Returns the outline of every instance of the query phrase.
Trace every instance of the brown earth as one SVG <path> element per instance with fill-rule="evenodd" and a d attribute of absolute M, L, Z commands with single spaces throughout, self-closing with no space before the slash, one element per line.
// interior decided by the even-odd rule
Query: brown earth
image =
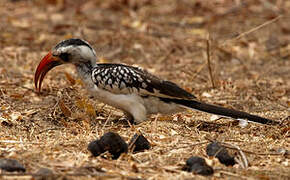
<path fill-rule="evenodd" d="M 181 171 L 186 159 L 193 155 L 204 157 L 215 170 L 213 179 L 290 179 L 289 155 L 278 153 L 282 150 L 290 149 L 289 131 L 290 85 L 290 2 L 279 0 L 254 1 L 204 0 L 187 1 L 183 0 L 150 1 L 110 0 L 106 1 L 88 0 L 80 0 L 73 1 L 63 0 L 0 0 L 0 158 L 17 158 L 26 168 L 26 174 L 12 177 L 30 179 L 32 174 L 42 167 L 49 168 L 62 179 L 86 179 L 99 177 L 149 179 L 187 179 L 204 177 Z M 194 111 L 189 111 L 169 116 L 155 115 L 139 125 L 131 127 L 119 120 L 123 114 L 119 111 L 88 97 L 72 66 L 61 66 L 51 71 L 44 80 L 42 93 L 35 93 L 33 81 L 34 71 L 42 57 L 58 42 L 71 37 L 78 37 L 89 41 L 97 51 L 101 62 L 124 63 L 144 67 L 157 76 L 177 83 L 203 101 L 245 111 L 282 122 L 277 126 L 268 126 L 250 123 L 246 128 L 239 127 L 237 121 L 226 119 L 213 121 L 211 115 Z M 130 153 L 115 160 L 91 157 L 87 149 L 88 143 L 109 131 L 117 132 L 128 142 L 135 132 L 141 132 L 152 144 L 152 149 L 135 154 Z M 244 170 L 241 165 L 227 167 L 206 155 L 205 148 L 211 138 L 241 148 L 249 162 L 249 167 Z M 208 33 L 210 37 L 210 59 L 215 87 L 213 88 L 207 63 L 207 45 Z M 1 173 L 0 179 L 9 178 Z M 238 154 L 234 147 L 232 153 Z"/>

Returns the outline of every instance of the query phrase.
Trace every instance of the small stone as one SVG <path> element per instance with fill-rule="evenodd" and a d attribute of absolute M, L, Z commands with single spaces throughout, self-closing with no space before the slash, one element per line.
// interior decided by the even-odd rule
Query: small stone
<path fill-rule="evenodd" d="M 105 133 L 99 140 L 92 141 L 88 146 L 88 150 L 92 153 L 93 156 L 98 156 L 103 153 L 107 151 L 111 154 L 113 159 L 117 159 L 122 153 L 127 153 L 128 151 L 128 146 L 126 142 L 116 133 L 111 132 L 107 132 L 109 133 Z"/>
<path fill-rule="evenodd" d="M 221 146 L 219 142 L 213 142 L 209 144 L 208 145 L 206 148 L 207 155 L 211 157 L 213 156 L 219 159 L 220 163 L 221 163 L 227 166 L 232 166 L 236 163 L 233 157 L 229 155 L 227 150 L 222 146 Z"/>
<path fill-rule="evenodd" d="M 138 135 L 140 134 L 135 134 L 132 138 L 129 143 L 130 145 L 131 147 L 131 145 L 135 147 L 133 147 L 133 152 L 139 152 L 147 149 L 147 150 L 151 148 L 149 147 L 151 147 L 149 142 L 142 134 Z"/>
<path fill-rule="evenodd" d="M 19 171 L 25 172 L 26 170 L 23 166 L 23 165 L 18 162 L 19 161 L 13 159 L 9 159 L 3 158 L 4 159 L 0 159 L 0 169 L 10 172 Z"/>
<path fill-rule="evenodd" d="M 214 173 L 213 168 L 209 166 L 203 158 L 196 156 L 191 156 L 186 162 L 186 166 L 182 169 L 189 172 L 192 172 L 196 174 L 208 176 L 208 175 L 212 175 Z"/>

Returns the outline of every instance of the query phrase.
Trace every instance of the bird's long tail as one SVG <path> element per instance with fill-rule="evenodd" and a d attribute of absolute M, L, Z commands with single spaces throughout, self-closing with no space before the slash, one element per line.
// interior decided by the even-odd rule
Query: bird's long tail
<path fill-rule="evenodd" d="M 208 104 L 201 102 L 193 100 L 172 99 L 168 98 L 160 98 L 164 101 L 167 102 L 171 102 L 179 104 L 188 108 L 205 112 L 218 115 L 232 118 L 237 119 L 242 119 L 258 123 L 265 124 L 269 124 L 273 125 L 275 124 L 279 124 L 279 122 L 269 119 L 254 115 L 241 111 L 230 109 L 219 106 Z"/>

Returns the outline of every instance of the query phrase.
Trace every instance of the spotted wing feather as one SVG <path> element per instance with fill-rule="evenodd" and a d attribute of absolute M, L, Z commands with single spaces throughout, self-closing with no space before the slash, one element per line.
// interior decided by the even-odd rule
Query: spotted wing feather
<path fill-rule="evenodd" d="M 99 88 L 101 88 L 116 94 L 123 94 L 136 93 L 143 96 L 148 96 L 146 95 L 161 97 L 171 98 L 194 99 L 195 97 L 191 94 L 179 87 L 175 84 L 169 81 L 164 81 L 142 69 L 141 68 L 129 66 L 121 64 L 111 64 L 105 63 L 107 64 L 98 64 L 93 70 L 92 74 L 92 78 L 95 84 Z"/>

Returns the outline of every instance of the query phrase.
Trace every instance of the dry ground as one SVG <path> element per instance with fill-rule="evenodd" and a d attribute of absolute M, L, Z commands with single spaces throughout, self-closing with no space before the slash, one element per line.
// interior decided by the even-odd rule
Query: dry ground
<path fill-rule="evenodd" d="M 250 1 L 210 0 L 197 0 L 193 1 L 179 0 L 156 1 L 144 0 L 139 1 L 113 0 L 104 1 L 90 0 L 86 1 L 50 0 L 0 0 L 0 157 L 18 159 L 27 169 L 27 173 L 33 173 L 42 167 L 50 168 L 57 174 L 70 179 L 97 177 L 161 179 L 171 179 L 204 178 L 181 170 L 187 158 L 195 154 L 207 158 L 215 170 L 214 179 L 248 179 L 290 179 L 289 156 L 277 154 L 278 149 L 290 149 L 289 130 L 290 86 L 290 2 L 281 0 Z M 59 41 L 71 37 L 81 37 L 93 44 L 102 62 L 119 62 L 141 66 L 160 77 L 173 81 L 194 94 L 203 101 L 238 109 L 281 121 L 281 125 L 275 127 L 256 124 L 250 124 L 245 128 L 239 127 L 235 121 L 226 119 L 211 121 L 211 116 L 205 113 L 190 111 L 166 117 L 161 115 L 153 116 L 143 123 L 133 127 L 127 127 L 126 123 L 118 121 L 123 114 L 111 107 L 89 98 L 77 77 L 73 66 L 62 66 L 51 71 L 44 81 L 42 94 L 35 93 L 33 82 L 33 77 L 36 66 L 47 51 Z M 143 133 L 152 144 L 152 149 L 136 154 L 129 153 L 116 160 L 109 160 L 91 157 L 86 148 L 88 143 L 109 131 L 117 132 L 127 141 L 138 131 Z M 214 139 L 240 147 L 244 152 L 250 164 L 249 169 L 243 169 L 238 165 L 227 167 L 206 156 L 205 149 L 208 139 Z M 206 40 L 209 33 L 211 38 L 211 61 L 215 88 L 212 87 L 206 59 Z M 17 177 L 30 179 L 31 175 Z M 0 179 L 9 177 L 1 175 Z"/>

